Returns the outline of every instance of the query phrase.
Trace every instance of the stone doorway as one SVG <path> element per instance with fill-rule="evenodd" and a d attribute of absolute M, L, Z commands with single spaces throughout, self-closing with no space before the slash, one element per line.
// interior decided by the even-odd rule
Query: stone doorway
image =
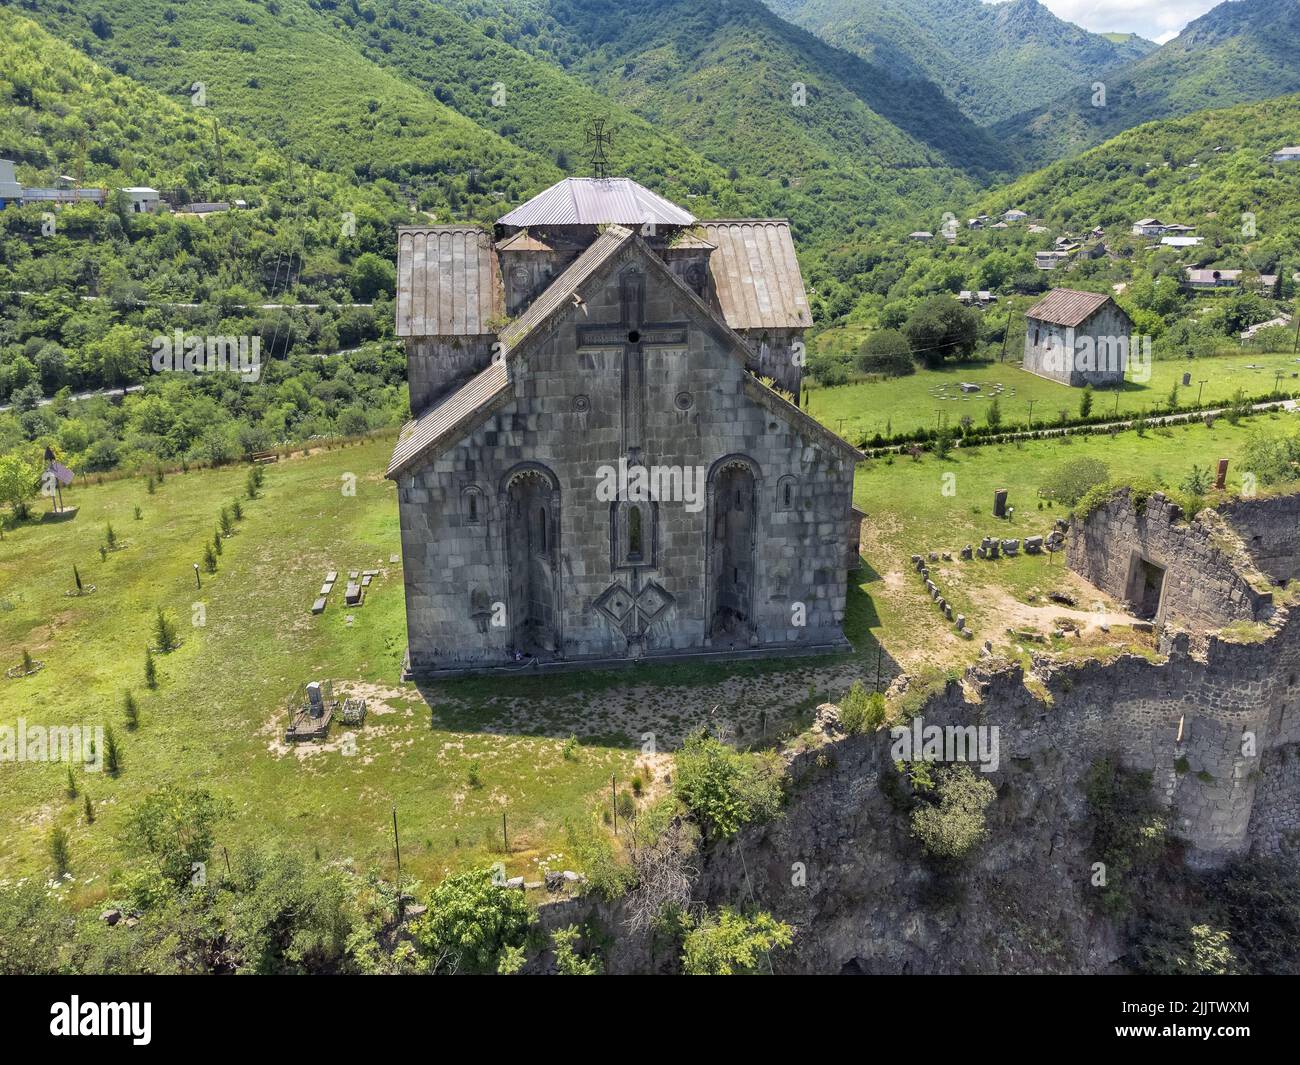
<path fill-rule="evenodd" d="M 712 514 L 709 551 L 711 563 L 710 584 L 711 616 L 709 626 L 711 645 L 716 648 L 747 647 L 754 643 L 755 627 L 753 613 L 755 582 L 755 558 L 757 485 L 753 469 L 745 461 L 734 461 L 726 464 L 716 471 L 712 487 Z"/>
<path fill-rule="evenodd" d="M 558 521 L 559 492 L 547 474 L 539 469 L 527 469 L 509 478 L 506 490 L 506 560 L 509 579 L 509 601 L 507 605 L 515 650 L 529 656 L 552 656 L 559 650 L 558 574 L 559 570 Z"/>
<path fill-rule="evenodd" d="M 1133 604 L 1133 610 L 1136 616 L 1148 620 L 1156 618 L 1160 611 L 1166 568 L 1141 556 L 1134 556 L 1126 598 Z"/>

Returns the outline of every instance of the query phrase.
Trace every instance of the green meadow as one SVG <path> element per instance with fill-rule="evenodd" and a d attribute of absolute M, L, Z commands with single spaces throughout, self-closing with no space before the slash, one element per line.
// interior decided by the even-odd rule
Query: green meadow
<path fill-rule="evenodd" d="M 1070 417 L 1078 416 L 1081 391 L 1026 372 L 1010 361 L 951 364 L 937 369 L 920 369 L 909 376 L 853 383 L 833 388 L 814 388 L 809 392 L 808 410 L 822 422 L 853 441 L 937 426 L 943 417 L 954 427 L 967 415 L 978 425 L 984 425 L 994 386 L 1003 385 L 999 403 L 1004 424 L 1025 424 L 1030 419 L 1030 404 L 1035 425 L 1049 426 L 1060 419 L 1062 410 Z M 1150 380 L 1142 384 L 1129 379 L 1121 391 L 1098 391 L 1094 397 L 1094 414 L 1140 415 L 1167 404 L 1173 387 L 1177 384 L 1179 405 L 1225 403 L 1240 389 L 1249 397 L 1271 394 L 1277 387 L 1288 393 L 1300 393 L 1300 361 L 1293 355 L 1253 353 L 1152 361 Z M 979 393 L 961 393 L 961 382 L 979 384 Z M 1191 373 L 1191 387 L 1182 387 L 1183 374 Z"/>

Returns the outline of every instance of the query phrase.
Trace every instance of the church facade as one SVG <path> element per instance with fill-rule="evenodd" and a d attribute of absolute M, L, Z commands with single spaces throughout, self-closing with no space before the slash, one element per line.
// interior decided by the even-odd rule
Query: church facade
<path fill-rule="evenodd" d="M 406 341 L 413 420 L 403 429 L 387 473 L 398 488 L 408 627 L 407 675 L 417 677 L 493 668 L 547 667 L 696 654 L 743 655 L 840 649 L 849 570 L 857 566 L 860 514 L 851 505 L 857 450 L 796 407 L 802 371 L 802 332 L 811 321 L 787 223 L 774 220 L 703 221 L 627 179 L 567 179 L 503 217 L 492 232 L 468 226 L 409 227 L 399 232 L 397 328 Z"/>

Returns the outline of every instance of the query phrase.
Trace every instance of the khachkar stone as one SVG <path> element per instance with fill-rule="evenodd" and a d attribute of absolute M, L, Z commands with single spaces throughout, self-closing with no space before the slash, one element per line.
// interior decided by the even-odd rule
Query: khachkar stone
<path fill-rule="evenodd" d="M 973 554 L 973 549 L 972 545 L 968 544 L 962 548 L 960 555 L 961 559 L 969 561 L 972 560 Z"/>
<path fill-rule="evenodd" d="M 997 518 L 1002 518 L 1006 517 L 1007 505 L 1009 490 L 1004 488 L 994 490 L 993 516 Z"/>
<path fill-rule="evenodd" d="M 1229 464 L 1229 459 L 1219 459 L 1215 487 L 1216 489 L 1222 491 L 1226 489 L 1226 481 Z"/>
<path fill-rule="evenodd" d="M 1044 540 L 1042 536 L 1033 536 L 1031 537 L 1026 537 L 1024 543 L 1024 549 L 1027 554 L 1037 554 L 1041 552 Z"/>

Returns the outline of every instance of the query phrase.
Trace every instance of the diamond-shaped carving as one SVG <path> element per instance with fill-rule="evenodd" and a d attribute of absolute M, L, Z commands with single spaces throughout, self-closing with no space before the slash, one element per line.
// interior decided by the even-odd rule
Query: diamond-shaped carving
<path fill-rule="evenodd" d="M 618 624 L 621 624 L 634 605 L 632 597 L 623 586 L 616 583 L 607 588 L 595 602 L 595 606 Z"/>
<path fill-rule="evenodd" d="M 647 624 L 651 622 L 673 602 L 673 597 L 657 583 L 652 581 L 646 584 L 636 596 L 636 605 L 642 615 L 643 621 Z"/>

